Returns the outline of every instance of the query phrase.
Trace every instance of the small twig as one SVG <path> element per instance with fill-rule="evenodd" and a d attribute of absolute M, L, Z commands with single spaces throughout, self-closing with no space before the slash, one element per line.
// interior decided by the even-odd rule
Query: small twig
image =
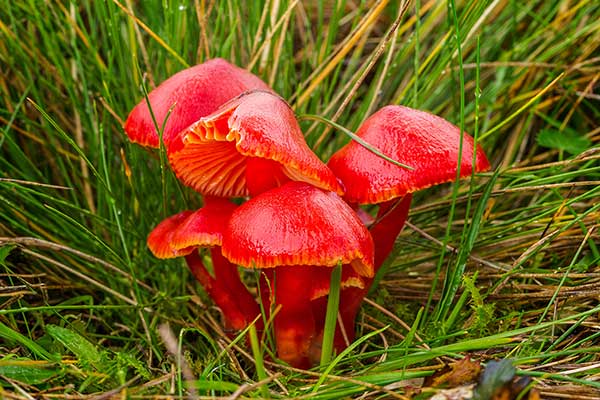
<path fill-rule="evenodd" d="M 507 169 L 504 173 L 517 173 L 524 172 L 563 166 L 569 166 L 578 163 L 585 162 L 591 160 L 600 159 L 600 147 L 597 147 L 586 150 L 575 157 L 571 159 L 560 161 L 531 165 L 523 166 L 519 166 Z"/>
<path fill-rule="evenodd" d="M 394 336 L 402 341 L 406 339 L 406 336 L 402 334 L 396 330 L 373 316 L 369 315 L 363 313 L 363 319 L 359 322 L 357 322 L 358 327 L 373 330 L 375 330 L 387 327 L 386 332 Z M 369 343 L 365 343 L 362 348 L 367 348 Z M 374 324 L 374 326 L 366 322 L 368 321 Z"/>
<path fill-rule="evenodd" d="M 114 119 L 118 122 L 119 126 L 124 126 L 124 122 L 122 118 L 115 112 L 113 108 L 109 105 L 104 97 L 100 96 L 99 100 L 102 105 Z"/>
<path fill-rule="evenodd" d="M 337 110 L 331 120 L 336 121 L 346 109 L 351 100 L 354 96 L 385 50 L 388 44 L 395 35 L 402 19 L 409 5 L 410 1 L 404 1 L 400 6 L 397 16 L 386 35 L 375 50 L 371 58 L 366 66 Z M 316 141 L 314 147 L 318 148 L 325 138 L 328 132 L 327 128 Z M 302 103 L 305 95 L 304 95 L 299 99 L 298 104 Z"/>
<path fill-rule="evenodd" d="M 282 373 L 275 373 L 275 374 L 255 383 L 251 384 L 242 384 L 227 400 L 235 400 L 239 398 L 243 394 L 249 391 L 253 390 L 269 383 L 282 375 Z"/>
<path fill-rule="evenodd" d="M 152 343 L 152 338 L 148 324 L 144 315 L 142 309 L 138 309 L 137 312 L 146 336 L 147 343 Z M 153 363 L 153 352 L 151 349 L 147 353 L 147 365 L 150 369 Z M 135 293 L 132 287 L 130 291 L 131 296 L 135 299 Z M 147 308 L 145 311 L 149 311 Z"/>
<path fill-rule="evenodd" d="M 600 363 L 596 363 L 594 364 L 593 364 L 578 368 L 561 372 L 559 372 L 559 374 L 564 375 L 576 374 L 582 372 L 592 369 L 595 369 L 600 367 Z"/>
<path fill-rule="evenodd" d="M 0 178 L 0 182 L 6 182 L 32 186 L 37 186 L 55 189 L 66 190 L 72 190 L 72 188 L 58 185 L 47 184 L 36 182 L 16 179 L 6 178 Z"/>
<path fill-rule="evenodd" d="M 521 265 L 528 257 L 546 244 L 550 241 L 560 233 L 562 229 L 558 228 L 557 229 L 549 233 L 541 238 L 533 244 L 526 250 L 522 253 L 520 257 L 515 261 L 514 261 L 511 269 L 515 269 Z"/>
<path fill-rule="evenodd" d="M 554 188 L 573 187 L 583 187 L 590 186 L 595 187 L 600 186 L 600 181 L 582 181 L 578 182 L 568 182 L 552 184 L 537 185 L 508 188 L 494 190 L 489 194 L 493 197 L 497 197 L 509 193 L 517 193 L 538 190 L 545 190 Z M 452 202 L 452 199 L 446 199 L 426 204 L 418 205 L 411 207 L 411 213 L 421 212 L 430 210 L 436 207 L 442 207 Z M 458 203 L 464 201 L 469 197 L 472 199 L 477 199 L 481 197 L 483 193 L 470 193 L 472 194 L 457 197 L 455 201 Z"/>
<path fill-rule="evenodd" d="M 377 362 L 382 363 L 386 361 L 388 356 L 389 344 L 383 332 L 382 331 L 379 335 L 381 338 L 383 345 L 383 351 Z"/>

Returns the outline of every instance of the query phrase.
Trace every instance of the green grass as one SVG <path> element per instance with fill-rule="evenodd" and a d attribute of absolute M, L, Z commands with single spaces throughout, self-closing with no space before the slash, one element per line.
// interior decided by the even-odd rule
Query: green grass
<path fill-rule="evenodd" d="M 0 15 L 0 397 L 24 399 L 111 393 L 136 398 L 155 395 L 227 396 L 238 392 L 245 396 L 336 398 L 363 394 L 405 398 L 445 364 L 467 355 L 480 361 L 511 358 L 520 375 L 532 377 L 542 395 L 600 396 L 598 344 L 600 261 L 598 223 L 600 219 L 600 100 L 597 91 L 600 74 L 600 8 L 592 1 L 417 1 L 406 4 L 394 1 L 294 1 L 248 2 L 236 0 L 180 2 L 162 1 L 106 1 L 54 2 L 1 0 Z M 377 289 L 359 317 L 359 342 L 345 354 L 335 355 L 329 369 L 304 373 L 272 362 L 267 347 L 263 368 L 256 364 L 242 337 L 232 344 L 219 323 L 219 314 L 189 275 L 181 260 L 166 261 L 153 258 L 144 244 L 148 232 L 164 217 L 201 204 L 198 195 L 180 185 L 168 169 L 161 170 L 161 155 L 128 142 L 120 124 L 145 92 L 184 67 L 218 56 L 250 68 L 289 101 L 298 115 L 315 114 L 355 132 L 363 119 L 384 104 L 402 104 L 434 112 L 478 136 L 496 170 L 453 185 L 448 184 L 415 194 L 409 220 Z M 300 121 L 308 142 L 324 160 L 350 139 L 343 133 L 313 119 Z M 421 399 L 436 391 L 425 386 Z"/>

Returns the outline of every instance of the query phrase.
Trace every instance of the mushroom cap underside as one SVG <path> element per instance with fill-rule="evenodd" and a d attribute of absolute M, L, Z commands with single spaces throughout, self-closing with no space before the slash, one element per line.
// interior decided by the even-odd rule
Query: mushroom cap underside
<path fill-rule="evenodd" d="M 342 194 L 343 190 L 334 174 L 308 147 L 294 114 L 287 103 L 274 93 L 263 91 L 252 91 L 244 94 L 226 104 L 213 114 L 202 118 L 187 128 L 173 145 L 169 155 L 169 161 L 177 177 L 190 187 L 203 194 L 227 197 L 245 197 L 256 194 L 249 191 L 249 180 L 258 179 L 257 173 L 249 171 L 249 163 L 261 162 L 271 174 L 282 177 L 270 188 L 278 186 L 285 180 L 303 181 L 324 189 Z"/>

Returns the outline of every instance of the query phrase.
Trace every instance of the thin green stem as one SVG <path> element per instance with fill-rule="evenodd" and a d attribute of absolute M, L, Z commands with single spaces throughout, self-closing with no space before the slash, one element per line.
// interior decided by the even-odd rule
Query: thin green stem
<path fill-rule="evenodd" d="M 337 318 L 339 307 L 339 302 L 341 281 L 342 267 L 340 263 L 337 266 L 333 268 L 331 275 L 330 288 L 328 299 L 325 323 L 323 337 L 322 349 L 320 362 L 320 366 L 323 367 L 330 363 L 333 351 L 333 344 L 337 322 Z"/>
<path fill-rule="evenodd" d="M 398 166 L 409 170 L 413 170 L 413 168 L 409 166 L 399 162 L 389 157 L 384 154 L 374 146 L 368 143 L 351 131 L 344 127 L 330 120 L 318 115 L 308 114 L 304 114 L 296 116 L 300 120 L 312 120 L 322 122 L 329 125 L 334 128 L 342 132 L 348 136 L 368 150 L 380 157 L 393 164 Z"/>
<path fill-rule="evenodd" d="M 255 325 L 254 321 L 249 327 L 248 332 L 250 340 L 251 348 L 255 363 L 256 373 L 257 371 L 258 380 L 262 381 L 268 378 L 264 365 L 263 355 L 261 350 Z M 260 386 L 261 395 L 265 398 L 270 398 L 270 395 L 268 389 L 264 384 Z"/>

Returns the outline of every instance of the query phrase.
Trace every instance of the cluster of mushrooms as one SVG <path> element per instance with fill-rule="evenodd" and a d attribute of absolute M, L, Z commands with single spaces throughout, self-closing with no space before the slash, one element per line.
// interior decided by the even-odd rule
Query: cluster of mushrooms
<path fill-rule="evenodd" d="M 338 353 L 354 340 L 354 323 L 362 301 L 370 289 L 374 276 L 390 253 L 407 217 L 413 192 L 490 168 L 485 155 L 472 138 L 442 118 L 402 106 L 385 106 L 364 121 L 356 135 L 388 157 L 412 168 L 404 168 L 383 158 L 354 140 L 342 148 L 325 165 L 308 147 L 294 113 L 288 104 L 256 76 L 221 59 L 214 59 L 177 73 L 155 89 L 131 111 L 124 128 L 130 140 L 145 146 L 158 147 L 162 139 L 171 168 L 180 181 L 203 195 L 203 207 L 197 210 L 186 210 L 165 219 L 148 236 L 148 247 L 157 258 L 184 257 L 192 273 L 223 313 L 224 323 L 228 329 L 241 330 L 254 322 L 261 331 L 265 321 L 271 321 L 278 357 L 294 367 L 307 368 L 317 363 L 320 355 L 332 267 L 342 265 L 339 316 L 333 343 Z M 259 270 L 257 297 L 247 288 L 240 276 L 238 266 Z M 209 249 L 213 267 L 207 269 L 199 249 Z M 380 205 L 376 217 L 361 209 L 360 205 Z M 248 200 L 239 205 L 232 202 L 233 198 Z"/>

